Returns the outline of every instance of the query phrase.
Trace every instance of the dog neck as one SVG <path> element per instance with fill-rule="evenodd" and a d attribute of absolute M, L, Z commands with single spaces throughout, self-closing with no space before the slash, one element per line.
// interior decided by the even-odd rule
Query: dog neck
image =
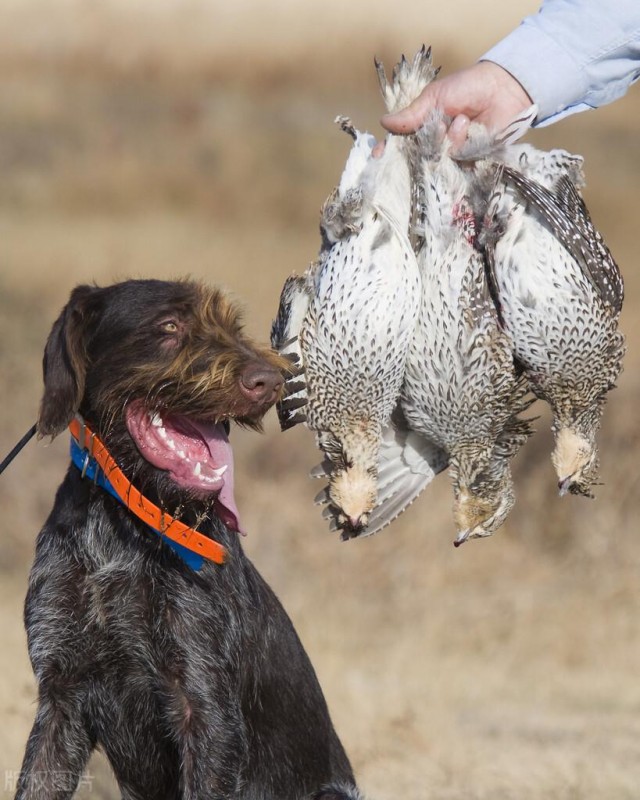
<path fill-rule="evenodd" d="M 199 571 L 205 559 L 220 564 L 224 563 L 227 553 L 226 549 L 220 544 L 165 512 L 140 493 L 118 466 L 101 440 L 88 426 L 80 415 L 76 415 L 69 424 L 71 435 L 71 460 L 80 471 L 83 478 L 88 478 L 119 500 L 126 508 L 166 541 L 191 568 Z"/>

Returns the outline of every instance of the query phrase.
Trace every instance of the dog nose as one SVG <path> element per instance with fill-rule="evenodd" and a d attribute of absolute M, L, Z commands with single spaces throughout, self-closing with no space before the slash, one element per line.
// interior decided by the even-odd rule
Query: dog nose
<path fill-rule="evenodd" d="M 240 377 L 239 384 L 239 388 L 241 392 L 246 398 L 255 403 L 261 404 L 273 403 L 277 398 L 283 384 L 283 378 L 280 372 L 274 368 L 260 364 L 252 364 L 245 368 Z"/>

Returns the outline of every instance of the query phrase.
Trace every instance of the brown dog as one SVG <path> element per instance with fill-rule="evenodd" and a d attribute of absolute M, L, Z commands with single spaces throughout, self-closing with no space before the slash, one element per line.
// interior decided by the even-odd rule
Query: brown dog
<path fill-rule="evenodd" d="M 238 535 L 239 521 L 233 495 L 233 463 L 227 435 L 230 419 L 253 427 L 281 393 L 283 362 L 271 351 L 257 346 L 244 334 L 237 310 L 222 293 L 192 282 L 129 281 L 105 288 L 78 286 L 50 333 L 44 357 L 44 391 L 38 423 L 39 435 L 56 436 L 72 423 L 72 461 L 38 541 L 25 610 L 29 650 L 39 689 L 39 705 L 25 755 L 17 797 L 43 800 L 71 798 L 91 751 L 98 745 L 107 754 L 125 800 L 223 800 L 284 800 L 358 798 L 350 765 L 334 730 L 315 673 L 280 603 L 242 552 Z"/>

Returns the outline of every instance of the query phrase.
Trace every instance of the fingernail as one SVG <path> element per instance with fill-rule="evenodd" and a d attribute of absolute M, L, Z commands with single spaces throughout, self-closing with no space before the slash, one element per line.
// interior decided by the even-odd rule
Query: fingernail
<path fill-rule="evenodd" d="M 451 151 L 454 152 L 460 150 L 465 143 L 470 122 L 469 118 L 465 115 L 462 114 L 455 117 L 448 129 L 448 137 L 451 144 Z"/>
<path fill-rule="evenodd" d="M 452 122 L 449 128 L 449 133 L 456 137 L 464 133 L 466 136 L 466 131 L 469 125 L 470 121 L 466 115 L 460 114 L 455 117 Z"/>

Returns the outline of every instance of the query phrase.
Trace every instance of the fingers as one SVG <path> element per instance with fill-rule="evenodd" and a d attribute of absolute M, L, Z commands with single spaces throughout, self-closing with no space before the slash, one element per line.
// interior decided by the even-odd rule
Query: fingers
<path fill-rule="evenodd" d="M 451 152 L 455 152 L 460 150 L 464 144 L 467 138 L 470 122 L 469 117 L 463 114 L 458 114 L 453 120 L 447 132 L 448 137 L 451 143 Z"/>
<path fill-rule="evenodd" d="M 452 121 L 448 128 L 440 121 L 440 138 L 448 137 L 451 145 L 451 152 L 459 151 L 463 146 L 467 138 L 470 122 L 469 117 L 463 114 L 458 114 Z M 406 110 L 393 115 L 389 115 L 381 121 L 390 120 L 386 126 L 391 132 L 407 134 L 419 129 L 424 119 L 414 128 L 415 113 L 412 109 L 413 117 L 407 117 L 406 123 L 403 115 Z M 383 140 L 376 144 L 372 151 L 372 156 L 377 159 L 383 154 L 385 144 Z"/>
<path fill-rule="evenodd" d="M 483 61 L 469 67 L 455 72 L 428 85 L 412 103 L 400 111 L 382 116 L 381 125 L 393 134 L 410 134 L 416 132 L 436 109 L 452 120 L 447 133 L 453 153 L 461 148 L 467 138 L 470 122 L 482 123 L 489 131 L 500 131 L 520 113 L 530 107 L 533 101 L 521 84 L 507 71 L 493 62 Z"/>

